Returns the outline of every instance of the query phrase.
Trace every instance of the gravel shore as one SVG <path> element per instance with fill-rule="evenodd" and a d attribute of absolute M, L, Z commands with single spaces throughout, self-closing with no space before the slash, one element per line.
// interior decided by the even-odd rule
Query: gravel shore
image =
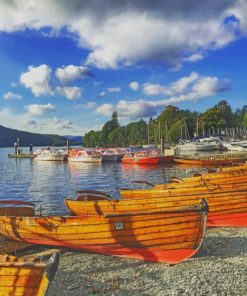
<path fill-rule="evenodd" d="M 109 256 L 94 254 L 74 252 L 64 252 L 61 256 L 59 266 L 55 278 L 50 287 L 47 296 L 57 296 L 110 295 L 123 296 L 121 295 L 172 296 L 247 296 L 247 228 L 212 228 L 207 230 L 206 238 L 199 252 L 193 257 L 186 261 L 176 265 L 171 266 L 161 263 L 155 263 Z"/>

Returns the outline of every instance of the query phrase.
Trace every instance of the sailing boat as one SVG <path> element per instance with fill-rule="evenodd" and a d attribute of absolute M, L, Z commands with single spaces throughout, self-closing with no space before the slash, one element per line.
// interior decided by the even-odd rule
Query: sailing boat
<path fill-rule="evenodd" d="M 188 128 L 187 127 L 185 119 L 184 122 L 182 126 L 181 127 L 181 139 L 179 139 L 179 144 L 176 146 L 180 155 L 181 154 L 191 151 L 195 152 L 198 151 L 211 151 L 215 149 L 215 145 L 214 145 L 211 143 L 206 142 L 206 143 L 201 142 L 191 141 L 189 134 Z M 184 128 L 185 138 L 186 139 L 183 139 L 183 130 Z M 197 137 L 198 135 L 198 128 L 197 130 Z"/>

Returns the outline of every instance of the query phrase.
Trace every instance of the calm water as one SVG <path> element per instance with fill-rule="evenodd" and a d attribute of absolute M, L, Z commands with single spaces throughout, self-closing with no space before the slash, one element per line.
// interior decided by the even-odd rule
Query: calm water
<path fill-rule="evenodd" d="M 74 191 L 81 189 L 91 189 L 104 191 L 114 196 L 120 197 L 117 189 L 131 187 L 132 180 L 144 180 L 155 183 L 161 183 L 172 175 L 185 176 L 188 168 L 176 165 L 136 165 L 116 163 L 96 164 L 73 163 L 67 162 L 42 162 L 29 159 L 8 159 L 8 153 L 13 153 L 13 148 L 0 148 L 0 199 L 16 199 L 35 202 L 37 209 L 41 209 L 43 214 L 69 214 L 63 202 L 66 197 L 74 197 Z"/>

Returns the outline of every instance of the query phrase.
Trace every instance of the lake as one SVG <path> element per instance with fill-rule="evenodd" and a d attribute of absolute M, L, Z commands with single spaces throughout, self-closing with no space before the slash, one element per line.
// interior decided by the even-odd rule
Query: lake
<path fill-rule="evenodd" d="M 36 205 L 36 209 L 41 210 L 41 214 L 67 214 L 69 213 L 64 204 L 64 199 L 68 197 L 74 197 L 75 190 L 86 189 L 100 190 L 106 192 L 115 197 L 119 197 L 118 188 L 131 188 L 133 180 L 143 180 L 155 183 L 160 183 L 165 181 L 172 176 L 186 176 L 187 167 L 172 164 L 152 165 L 136 165 L 116 163 L 93 164 L 62 162 L 37 161 L 30 159 L 18 159 L 8 158 L 8 154 L 13 152 L 13 148 L 0 148 L 0 199 L 4 200 L 9 199 L 16 199 L 26 201 L 33 201 Z"/>

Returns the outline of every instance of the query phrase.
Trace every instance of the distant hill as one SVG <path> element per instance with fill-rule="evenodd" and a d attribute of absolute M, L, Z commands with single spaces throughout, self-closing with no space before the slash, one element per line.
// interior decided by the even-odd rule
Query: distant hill
<path fill-rule="evenodd" d="M 78 136 L 64 135 L 63 137 L 66 139 L 70 140 L 68 141 L 73 141 L 77 142 L 81 145 L 83 141 L 83 137 L 82 136 Z"/>
<path fill-rule="evenodd" d="M 0 125 L 0 147 L 9 147 L 13 146 L 16 141 L 17 138 L 21 139 L 20 140 L 20 146 L 23 147 L 31 145 L 29 144 L 32 143 L 34 147 L 35 146 L 65 146 L 67 142 L 67 138 L 66 138 L 62 136 L 50 134 L 43 134 L 33 133 L 7 128 L 3 126 Z M 72 139 L 69 141 L 71 145 L 76 145 L 81 144 L 81 139 L 79 142 Z"/>

